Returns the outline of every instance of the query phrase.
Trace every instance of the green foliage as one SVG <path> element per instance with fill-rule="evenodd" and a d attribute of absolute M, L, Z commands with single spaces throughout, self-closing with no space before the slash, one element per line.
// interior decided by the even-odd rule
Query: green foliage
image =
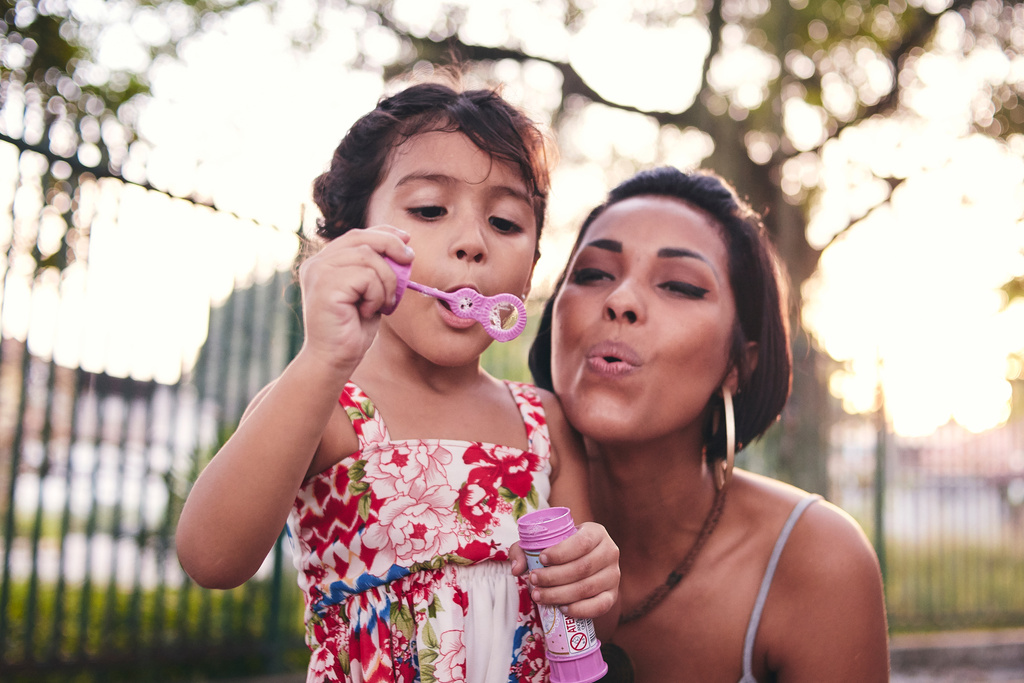
<path fill-rule="evenodd" d="M 1005 284 L 1002 288 L 1002 290 L 1005 294 L 1009 303 L 1017 299 L 1024 298 L 1024 275 L 1022 275 Z"/>
<path fill-rule="evenodd" d="M 886 591 L 891 631 L 904 632 L 944 629 L 993 628 L 1020 626 L 1024 621 L 1024 553 L 1019 549 L 964 546 L 953 549 L 947 542 L 915 546 L 890 544 L 887 548 L 888 570 L 886 578 Z"/>
<path fill-rule="evenodd" d="M 484 369 L 497 378 L 532 383 L 532 379 L 528 365 L 529 348 L 535 336 L 541 313 L 540 305 L 535 307 L 531 302 L 528 312 L 527 324 L 522 334 L 509 342 L 497 343 L 492 343 L 484 353 L 481 359 L 481 363 Z"/>
<path fill-rule="evenodd" d="M 276 643 L 269 643 L 268 620 L 273 584 L 254 582 L 234 591 L 205 591 L 188 582 L 178 588 L 163 587 L 141 591 L 117 590 L 111 595 L 107 585 L 57 586 L 53 584 L 33 585 L 23 580 L 12 585 L 7 634 L 2 660 L 17 666 L 7 669 L 0 665 L 6 682 L 79 681 L 85 683 L 205 679 L 268 672 L 270 654 L 276 646 L 286 669 L 302 671 L 309 657 L 302 640 L 301 593 L 289 582 L 284 582 L 284 609 L 279 616 L 284 636 Z M 35 592 L 35 611 L 27 613 L 30 592 Z"/>

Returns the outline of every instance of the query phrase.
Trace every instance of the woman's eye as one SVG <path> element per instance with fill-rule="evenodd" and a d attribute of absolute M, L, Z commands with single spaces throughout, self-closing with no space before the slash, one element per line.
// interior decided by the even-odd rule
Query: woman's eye
<path fill-rule="evenodd" d="M 408 209 L 408 213 L 426 220 L 435 220 L 442 217 L 446 214 L 446 210 L 442 207 L 438 206 L 427 206 Z"/>
<path fill-rule="evenodd" d="M 522 232 L 522 228 L 512 221 L 498 217 L 491 217 L 489 220 L 490 224 L 498 231 L 504 233 L 515 233 Z"/>
<path fill-rule="evenodd" d="M 582 285 L 603 280 L 611 280 L 611 274 L 596 268 L 580 268 L 572 273 L 571 281 L 575 284 Z"/>
<path fill-rule="evenodd" d="M 660 285 L 661 288 L 672 293 L 679 294 L 691 298 L 698 299 L 702 299 L 708 294 L 709 290 L 686 282 L 678 281 L 668 281 Z"/>

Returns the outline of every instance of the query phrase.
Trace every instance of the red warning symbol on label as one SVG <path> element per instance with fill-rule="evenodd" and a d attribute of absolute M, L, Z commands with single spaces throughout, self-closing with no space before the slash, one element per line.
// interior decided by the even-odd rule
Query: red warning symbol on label
<path fill-rule="evenodd" d="M 574 633 L 570 639 L 570 646 L 573 651 L 583 651 L 587 646 L 587 642 L 588 640 L 586 634 L 582 633 Z"/>

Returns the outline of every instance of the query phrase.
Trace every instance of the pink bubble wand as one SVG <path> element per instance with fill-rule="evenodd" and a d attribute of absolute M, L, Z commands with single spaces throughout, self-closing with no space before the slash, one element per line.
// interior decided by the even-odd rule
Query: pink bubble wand
<path fill-rule="evenodd" d="M 381 313 L 387 315 L 394 311 L 407 288 L 446 302 L 454 314 L 459 317 L 473 320 L 481 324 L 489 336 L 499 342 L 507 342 L 517 337 L 525 328 L 527 319 L 525 305 L 517 296 L 509 293 L 502 293 L 492 296 L 486 296 L 471 288 L 462 288 L 453 292 L 446 292 L 410 280 L 411 265 L 401 265 L 386 257 L 385 258 L 398 277 L 395 305 L 381 309 Z"/>

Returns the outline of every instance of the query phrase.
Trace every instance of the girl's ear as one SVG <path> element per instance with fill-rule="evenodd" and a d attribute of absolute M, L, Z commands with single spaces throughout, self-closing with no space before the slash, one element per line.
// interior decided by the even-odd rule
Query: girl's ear
<path fill-rule="evenodd" d="M 521 298 L 524 302 L 527 299 L 529 294 L 532 289 L 532 280 L 534 275 L 537 259 L 535 258 L 534 262 L 530 270 L 529 277 L 523 292 L 521 294 Z"/>

